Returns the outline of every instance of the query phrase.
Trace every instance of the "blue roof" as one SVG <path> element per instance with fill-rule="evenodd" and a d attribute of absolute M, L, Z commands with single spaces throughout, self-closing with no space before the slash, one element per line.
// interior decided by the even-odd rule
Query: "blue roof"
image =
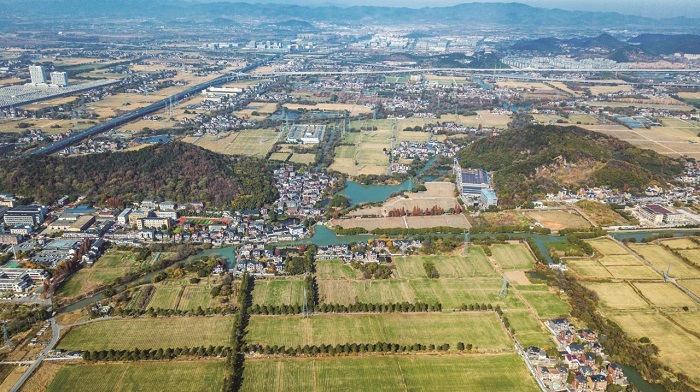
<path fill-rule="evenodd" d="M 481 189 L 481 194 L 485 197 L 491 199 L 497 199 L 497 197 L 493 190 L 489 189 L 483 189 L 482 191 Z"/>

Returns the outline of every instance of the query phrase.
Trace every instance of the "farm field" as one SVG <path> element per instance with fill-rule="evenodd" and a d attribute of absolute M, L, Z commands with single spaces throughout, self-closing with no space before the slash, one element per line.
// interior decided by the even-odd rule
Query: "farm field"
<path fill-rule="evenodd" d="M 626 128 L 611 125 L 599 126 L 586 126 L 587 129 L 595 130 L 621 139 L 641 148 L 646 148 L 651 149 L 659 153 L 673 157 L 678 157 L 685 155 L 696 159 L 700 157 L 700 146 L 695 143 L 700 142 L 700 137 L 697 136 L 700 128 L 690 123 L 672 121 L 676 119 L 668 119 L 671 121 L 663 120 L 663 127 L 653 127 L 653 129 L 639 129 L 637 128 L 630 130 Z M 663 105 L 646 105 L 649 106 L 665 106 Z M 680 109 L 676 105 L 673 110 Z M 622 103 L 619 104 L 623 106 L 630 106 Z"/>
<path fill-rule="evenodd" d="M 659 242 L 673 249 L 680 250 L 692 249 L 696 249 L 700 248 L 700 246 L 691 240 L 687 238 L 675 238 L 671 239 L 667 239 Z"/>
<path fill-rule="evenodd" d="M 329 169 L 338 171 L 353 176 L 357 176 L 363 174 L 387 174 L 389 165 L 389 156 L 384 153 L 384 149 L 390 150 L 391 146 L 391 137 L 392 133 L 388 126 L 383 125 L 387 122 L 371 121 L 353 121 L 349 126 L 359 129 L 366 126 L 369 127 L 377 126 L 379 130 L 373 131 L 368 131 L 350 132 L 346 133 L 343 142 L 355 144 L 351 146 L 344 145 L 337 148 L 335 158 Z"/>
<path fill-rule="evenodd" d="M 205 310 L 210 307 L 216 306 L 214 300 L 211 296 L 209 287 L 203 286 L 186 286 L 181 295 L 180 300 L 177 306 L 177 310 L 195 310 L 199 307 Z"/>
<path fill-rule="evenodd" d="M 645 312 L 630 312 L 632 313 L 606 314 L 633 338 L 638 339 L 642 337 L 648 337 L 659 349 L 659 358 L 671 367 L 684 373 L 696 382 L 700 382 L 700 363 L 695 359 L 700 348 L 700 339 L 684 331 L 661 314 Z M 697 313 L 692 314 L 697 318 Z"/>
<path fill-rule="evenodd" d="M 305 109 L 306 110 L 331 111 L 346 111 L 350 112 L 350 116 L 354 117 L 363 114 L 372 114 L 372 109 L 363 105 L 358 105 L 342 103 L 317 103 L 316 105 L 294 104 L 288 103 L 283 106 L 291 110 Z"/>
<path fill-rule="evenodd" d="M 550 332 L 544 328 L 540 321 L 538 320 L 529 312 L 517 311 L 519 312 L 510 312 L 505 314 L 511 326 L 515 332 L 515 338 L 523 347 L 534 346 L 543 348 L 548 347 L 554 347 L 555 345 Z"/>
<path fill-rule="evenodd" d="M 502 354 L 483 356 L 464 355 L 446 356 L 429 356 L 425 355 L 366 357 L 296 359 L 247 359 L 243 377 L 244 381 L 241 391 L 249 392 L 285 391 L 296 392 L 316 390 L 361 391 L 394 391 L 400 385 L 411 391 L 480 391 L 537 392 L 538 388 L 526 368 L 521 358 L 515 354 Z"/>
<path fill-rule="evenodd" d="M 454 351 L 458 342 L 471 343 L 482 351 L 503 351 L 511 348 L 510 341 L 500 324 L 497 315 L 493 312 L 455 312 L 453 313 L 395 313 L 373 314 L 317 314 L 304 318 L 298 315 L 286 316 L 252 316 L 248 327 L 247 342 L 253 344 L 293 346 L 310 344 L 332 344 L 385 342 L 409 345 L 415 343 L 440 345 L 448 342 Z"/>
<path fill-rule="evenodd" d="M 147 307 L 148 308 L 159 309 L 157 308 L 166 309 L 175 309 L 179 302 L 183 289 L 178 286 L 158 286 L 152 295 Z"/>
<path fill-rule="evenodd" d="M 641 297 L 637 293 L 628 283 L 605 283 L 586 283 L 585 286 L 589 289 L 594 291 L 598 296 L 603 307 L 607 309 L 624 310 L 643 310 L 650 309 L 649 304 Z"/>
<path fill-rule="evenodd" d="M 20 123 L 25 123 L 32 124 L 29 129 L 40 129 L 43 133 L 51 135 L 55 134 L 64 133 L 70 129 L 79 130 L 85 129 L 93 125 L 85 120 L 80 120 L 75 123 L 71 120 L 38 119 L 21 119 L 17 120 L 3 119 L 0 122 L 0 133 L 7 133 L 11 132 L 20 133 L 28 129 L 18 127 Z"/>
<path fill-rule="evenodd" d="M 685 306 L 696 310 L 699 304 L 679 289 L 671 284 L 667 283 L 656 283 L 638 282 L 633 284 L 652 304 L 658 308 L 680 308 Z"/>
<path fill-rule="evenodd" d="M 302 280 L 296 279 L 289 279 L 283 278 L 281 279 L 271 279 L 267 280 L 259 279 L 255 281 L 253 293 L 253 304 L 266 305 L 282 305 L 303 304 L 303 289 L 304 285 Z"/>
<path fill-rule="evenodd" d="M 192 317 L 115 319 L 95 322 L 74 327 L 59 341 L 58 349 L 71 350 L 104 350 L 113 349 L 118 350 L 140 348 L 165 348 L 228 345 L 232 324 L 231 317 L 216 316 L 218 317 Z M 191 331 L 198 331 L 194 335 Z"/>
<path fill-rule="evenodd" d="M 272 129 L 248 129 L 235 132 L 227 132 L 216 135 L 206 135 L 198 137 L 186 137 L 181 140 L 218 153 L 229 155 L 244 155 L 261 157 L 265 157 L 280 137 L 280 133 Z"/>
<path fill-rule="evenodd" d="M 67 365 L 61 368 L 48 386 L 48 391 L 73 391 L 82 390 L 89 385 L 89 390 L 94 392 L 109 391 L 158 391 L 169 390 L 186 391 L 219 390 L 223 382 L 222 374 L 224 367 L 223 361 L 204 361 L 200 362 L 143 362 Z"/>
<path fill-rule="evenodd" d="M 603 238 L 601 239 L 587 240 L 595 250 L 605 256 L 608 255 L 625 255 L 629 254 L 626 249 L 625 249 L 612 240 L 607 238 Z"/>
<path fill-rule="evenodd" d="M 566 228 L 574 228 L 591 227 L 590 223 L 574 211 L 548 210 L 550 211 L 529 211 L 524 214 L 529 218 L 535 220 L 544 226 L 552 230 L 558 230 Z"/>
<path fill-rule="evenodd" d="M 700 296 L 700 279 L 695 279 L 697 280 L 679 280 L 679 283 L 684 287 L 692 292 L 697 295 Z"/>
<path fill-rule="evenodd" d="M 692 267 L 661 246 L 654 244 L 629 244 L 630 248 L 660 270 L 665 272 L 670 265 L 669 276 L 677 278 L 700 278 L 700 270 Z"/>
<path fill-rule="evenodd" d="M 494 257 L 503 270 L 515 270 L 530 269 L 534 267 L 535 259 L 525 245 L 521 244 L 498 244 L 490 246 L 493 257 Z"/>
<path fill-rule="evenodd" d="M 525 291 L 520 293 L 525 299 L 536 311 L 539 317 L 543 319 L 550 318 L 554 318 L 568 315 L 571 309 L 568 303 L 564 301 L 556 294 L 548 292 Z"/>
<path fill-rule="evenodd" d="M 576 272 L 584 278 L 589 279 L 607 279 L 612 277 L 612 274 L 602 265 L 597 261 L 593 259 L 572 259 L 568 261 L 569 266 L 573 268 Z"/>
<path fill-rule="evenodd" d="M 307 164 L 309 165 L 314 163 L 316 159 L 316 155 L 311 153 L 294 153 L 289 160 L 291 162 L 303 164 Z"/>
<path fill-rule="evenodd" d="M 511 294 L 503 300 L 499 295 L 502 284 L 502 278 L 445 279 L 441 278 L 436 280 L 420 279 L 400 280 L 396 279 L 380 280 L 319 280 L 319 298 L 322 303 L 328 303 L 351 304 L 357 302 L 378 303 L 414 302 L 419 301 L 430 304 L 440 302 L 445 310 L 459 308 L 462 304 L 485 303 L 513 309 L 517 308 L 522 309 L 526 306 Z"/>
<path fill-rule="evenodd" d="M 125 251 L 115 251 L 109 250 L 97 260 L 92 267 L 86 267 L 81 269 L 70 277 L 61 287 L 58 291 L 57 296 L 67 298 L 74 297 L 92 290 L 102 285 L 111 283 L 128 272 L 136 268 L 139 264 L 135 262 L 136 253 Z"/>
<path fill-rule="evenodd" d="M 359 277 L 359 272 L 349 265 L 344 263 L 340 260 L 318 260 L 315 262 L 316 266 L 316 275 L 318 279 L 355 279 Z"/>
<path fill-rule="evenodd" d="M 402 217 L 391 217 L 367 218 L 357 217 L 331 220 L 332 225 L 341 227 L 347 229 L 361 227 L 369 231 L 376 229 L 391 228 L 412 228 L 445 227 L 468 228 L 472 227 L 464 214 L 457 215 L 416 216 Z"/>

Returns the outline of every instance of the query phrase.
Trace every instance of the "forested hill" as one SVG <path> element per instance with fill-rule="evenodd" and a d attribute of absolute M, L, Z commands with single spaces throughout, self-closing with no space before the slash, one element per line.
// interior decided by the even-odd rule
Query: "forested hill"
<path fill-rule="evenodd" d="M 35 156 L 17 159 L 0 159 L 0 192 L 11 193 L 33 198 L 41 203 L 50 203 L 65 195 L 77 196 L 84 195 L 92 202 L 115 206 L 152 197 L 179 202 L 201 201 L 215 207 L 248 209 L 257 208 L 274 200 L 276 191 L 273 184 L 271 169 L 263 160 L 244 157 L 230 157 L 214 153 L 186 143 L 173 142 L 144 148 L 136 151 L 98 154 L 67 158 L 48 156 Z"/>
<path fill-rule="evenodd" d="M 519 205 L 550 192 L 556 192 L 563 186 L 573 190 L 582 186 L 605 186 L 633 192 L 640 191 L 653 184 L 664 184 L 673 180 L 674 176 L 683 171 L 681 162 L 661 155 L 653 151 L 640 149 L 616 138 L 576 127 L 532 126 L 524 130 L 508 131 L 496 136 L 482 139 L 459 151 L 458 158 L 462 167 L 478 167 L 495 172 L 494 181 L 500 204 Z"/>

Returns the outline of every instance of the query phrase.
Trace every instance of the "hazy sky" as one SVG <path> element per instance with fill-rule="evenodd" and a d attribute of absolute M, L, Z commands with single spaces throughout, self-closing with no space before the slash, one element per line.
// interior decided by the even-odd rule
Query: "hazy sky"
<path fill-rule="evenodd" d="M 482 2 L 519 2 L 538 7 L 549 8 L 558 8 L 570 10 L 608 11 L 659 18 L 668 17 L 684 16 L 694 18 L 700 18 L 700 0 L 513 0 L 509 1 L 497 0 L 478 0 Z M 458 0 L 246 0 L 251 3 L 261 2 L 268 3 L 284 3 L 314 5 L 361 5 L 418 7 L 433 6 L 447 6 L 472 1 Z M 241 0 L 228 0 L 232 2 Z"/>

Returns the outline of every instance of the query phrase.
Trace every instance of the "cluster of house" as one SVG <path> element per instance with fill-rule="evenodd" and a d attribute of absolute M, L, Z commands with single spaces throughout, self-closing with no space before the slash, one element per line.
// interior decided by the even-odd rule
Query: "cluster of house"
<path fill-rule="evenodd" d="M 533 369 L 538 382 L 545 390 L 555 392 L 562 391 L 584 392 L 605 391 L 612 384 L 625 386 L 629 384 L 618 363 L 608 361 L 602 347 L 599 343 L 597 334 L 589 329 L 577 329 L 567 318 L 559 318 L 548 321 L 546 325 L 554 337 L 559 352 L 563 359 L 551 358 L 546 351 L 538 347 L 528 347 L 525 351 L 525 358 L 529 367 Z"/>
<path fill-rule="evenodd" d="M 292 216 L 317 217 L 323 215 L 323 209 L 319 204 L 324 198 L 328 196 L 328 192 L 333 186 L 337 180 L 332 176 L 322 172 L 307 171 L 302 174 L 296 172 L 295 168 L 291 165 L 283 165 L 274 171 L 275 185 L 279 194 L 276 204 L 275 209 L 277 213 Z"/>
<path fill-rule="evenodd" d="M 394 159 L 411 160 L 417 160 L 425 162 L 434 157 L 440 155 L 447 157 L 454 157 L 458 147 L 433 140 L 422 142 L 418 142 L 402 141 L 391 150 L 391 154 Z M 405 173 L 410 169 L 410 165 L 396 163 L 392 169 L 392 173 Z"/>
<path fill-rule="evenodd" d="M 285 259 L 280 250 L 265 249 L 265 244 L 245 244 L 240 247 L 237 254 L 237 261 L 233 271 L 234 276 L 238 276 L 246 272 L 254 276 L 259 276 L 280 274 L 284 274 L 284 261 Z"/>
<path fill-rule="evenodd" d="M 350 263 L 354 261 L 359 261 L 364 263 L 377 262 L 389 262 L 392 255 L 398 255 L 415 252 L 421 248 L 422 244 L 420 240 L 406 239 L 401 240 L 397 239 L 387 240 L 379 239 L 375 239 L 367 243 L 359 243 L 353 248 L 346 244 L 338 244 L 318 247 L 316 258 L 318 260 L 341 260 L 346 263 Z"/>

